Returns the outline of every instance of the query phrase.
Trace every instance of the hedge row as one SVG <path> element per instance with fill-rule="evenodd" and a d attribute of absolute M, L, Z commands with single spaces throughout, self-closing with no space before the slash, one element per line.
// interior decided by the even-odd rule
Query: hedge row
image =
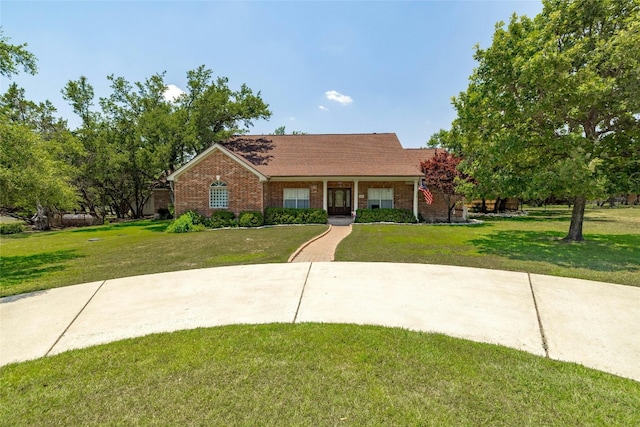
<path fill-rule="evenodd" d="M 407 209 L 395 209 L 383 208 L 381 209 L 358 209 L 356 212 L 356 217 L 355 222 L 358 223 L 386 222 L 401 223 L 417 223 L 416 219 L 412 211 Z"/>
<path fill-rule="evenodd" d="M 326 210 L 319 209 L 266 208 L 264 215 L 258 211 L 248 211 L 242 212 L 236 217 L 233 212 L 223 210 L 214 212 L 211 218 L 207 218 L 194 211 L 189 211 L 179 217 L 167 228 L 168 232 L 180 233 L 192 231 L 198 231 L 208 228 L 237 227 L 258 227 L 266 224 L 270 225 L 291 224 L 325 224 L 329 218 Z M 415 223 L 416 219 L 411 210 L 405 209 L 357 209 L 355 223 L 389 222 L 398 223 Z"/>
<path fill-rule="evenodd" d="M 14 234 L 23 232 L 25 228 L 24 224 L 25 223 L 16 221 L 17 222 L 0 223 L 0 234 L 3 235 Z"/>
<path fill-rule="evenodd" d="M 233 212 L 227 211 L 215 211 L 209 219 L 194 211 L 189 211 L 182 215 L 169 225 L 166 230 L 167 232 L 182 233 L 192 231 L 201 231 L 207 228 L 239 227 L 256 227 L 264 225 L 264 218 L 261 212 L 255 211 L 249 211 L 241 212 L 237 219 Z"/>
<path fill-rule="evenodd" d="M 324 224 L 327 222 L 328 216 L 326 211 L 322 209 L 315 209 L 311 208 L 307 209 L 281 208 L 265 208 L 265 223 L 270 225 L 289 224 Z"/>

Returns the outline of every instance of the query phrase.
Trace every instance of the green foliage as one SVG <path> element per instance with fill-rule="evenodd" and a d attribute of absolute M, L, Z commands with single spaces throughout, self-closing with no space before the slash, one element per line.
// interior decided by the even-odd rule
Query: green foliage
<path fill-rule="evenodd" d="M 12 122 L 6 115 L 0 112 L 0 189 L 0 206 L 7 206 L 33 212 L 40 206 L 50 209 L 71 209 L 76 206 L 77 196 L 71 183 L 73 174 L 72 168 L 64 159 L 64 154 L 59 149 L 59 141 L 46 138 L 25 124 Z M 55 138 L 61 137 L 64 144 L 64 137 L 58 133 Z"/>
<path fill-rule="evenodd" d="M 32 75 L 37 73 L 36 59 L 34 55 L 26 50 L 25 48 L 28 44 L 16 45 L 9 44 L 10 38 L 3 35 L 3 31 L 0 27 L 0 76 L 11 77 L 19 72 L 18 68 L 21 66 L 24 71 Z"/>
<path fill-rule="evenodd" d="M 264 218 L 262 213 L 257 211 L 246 211 L 240 213 L 238 217 L 238 225 L 241 227 L 258 227 L 264 225 Z"/>
<path fill-rule="evenodd" d="M 210 219 L 206 220 L 205 223 L 206 227 L 211 228 L 215 228 L 234 227 L 238 225 L 234 212 L 223 210 L 218 210 L 213 213 Z"/>
<path fill-rule="evenodd" d="M 477 185 L 467 187 L 468 195 L 480 198 L 519 197 L 526 199 L 544 199 L 551 195 L 577 200 L 574 206 L 582 206 L 586 198 L 605 195 L 607 191 L 626 190 L 640 158 L 640 84 L 640 5 L 637 0 L 585 0 L 568 2 L 544 1 L 543 11 L 533 19 L 514 15 L 508 24 L 497 23 L 491 47 L 476 50 L 475 58 L 478 62 L 467 90 L 453 100 L 458 115 L 452 127 L 453 135 L 438 135 L 434 142 L 443 142 L 463 158 L 462 169 L 476 180 Z M 568 240 L 580 240 L 584 209 L 575 209 Z"/>
<path fill-rule="evenodd" d="M 176 166 L 181 166 L 185 160 L 205 150 L 214 143 L 227 141 L 232 136 L 245 133 L 252 126 L 255 119 L 268 119 L 271 115 L 268 105 L 262 100 L 260 92 L 256 94 L 244 83 L 239 90 L 235 91 L 228 87 L 228 77 L 218 77 L 214 79 L 213 72 L 203 65 L 195 69 L 187 72 L 187 92 L 178 100 L 177 107 L 185 124 L 185 137 L 175 142 L 179 145 L 173 149 L 179 157 L 176 161 Z"/>
<path fill-rule="evenodd" d="M 355 223 L 362 223 L 385 222 L 400 223 L 416 223 L 416 218 L 411 210 L 403 209 L 396 209 L 384 208 L 382 209 L 358 209 L 356 212 L 356 216 Z"/>
<path fill-rule="evenodd" d="M 286 128 L 285 126 L 281 126 L 275 129 L 273 135 L 286 135 Z M 292 134 L 290 135 L 304 135 L 308 134 L 306 132 L 298 131 L 294 131 L 290 133 Z"/>
<path fill-rule="evenodd" d="M 322 209 L 315 209 L 311 208 L 307 209 L 281 208 L 267 208 L 265 211 L 265 223 L 273 225 L 288 224 L 324 224 L 327 222 L 328 216 L 327 212 Z"/>
<path fill-rule="evenodd" d="M 166 228 L 166 232 L 175 233 L 184 233 L 194 231 L 201 231 L 205 229 L 205 224 L 206 220 L 203 216 L 196 212 L 193 211 L 189 211 L 182 215 L 178 218 Z"/>
<path fill-rule="evenodd" d="M 214 80 L 212 71 L 202 66 L 187 73 L 187 91 L 175 99 L 165 99 L 166 86 L 164 73 L 155 74 L 142 82 L 131 83 L 122 77 L 108 76 L 112 94 L 99 100 L 100 112 L 92 111 L 94 94 L 93 88 L 84 77 L 68 82 L 63 91 L 63 96 L 73 107 L 74 111 L 82 120 L 82 127 L 75 132 L 87 151 L 79 165 L 81 176 L 76 182 L 84 203 L 92 212 L 109 205 L 120 218 L 130 214 L 135 218 L 142 216 L 144 206 L 158 182 L 215 142 L 223 142 L 235 135 L 246 133 L 254 119 L 268 118 L 271 114 L 261 97 L 243 84 L 238 92 L 228 88 L 228 78 L 219 77 Z"/>
<path fill-rule="evenodd" d="M 24 228 L 24 223 L 19 221 L 15 221 L 17 222 L 0 223 L 0 234 L 5 235 L 20 233 L 24 232 L 25 226 Z"/>

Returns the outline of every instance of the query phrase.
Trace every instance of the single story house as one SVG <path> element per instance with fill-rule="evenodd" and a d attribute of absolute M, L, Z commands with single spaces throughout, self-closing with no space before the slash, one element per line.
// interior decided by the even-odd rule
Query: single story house
<path fill-rule="evenodd" d="M 434 202 L 428 206 L 418 188 L 423 177 L 419 163 L 433 156 L 434 149 L 404 149 L 394 133 L 369 134 L 268 135 L 239 136 L 223 144 L 214 144 L 168 177 L 173 193 L 176 216 L 192 209 L 208 217 L 218 209 L 230 210 L 237 214 L 244 210 L 262 211 L 269 207 L 306 208 L 322 208 L 331 216 L 347 216 L 360 208 L 399 208 L 411 210 L 417 218 L 420 214 L 427 222 L 447 219 L 447 208 L 443 196 L 433 189 Z M 461 207 L 453 216 L 459 222 L 465 215 Z"/>

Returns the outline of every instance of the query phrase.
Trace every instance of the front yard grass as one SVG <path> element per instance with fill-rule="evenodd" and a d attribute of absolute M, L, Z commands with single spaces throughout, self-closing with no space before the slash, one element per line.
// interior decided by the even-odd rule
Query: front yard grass
<path fill-rule="evenodd" d="M 307 425 L 312 426 L 355 425 L 486 425 L 533 426 L 544 425 L 581 426 L 594 425 L 625 426 L 640 425 L 640 382 L 498 346 L 430 334 L 381 327 L 332 324 L 273 324 L 269 325 L 239 325 L 154 335 L 121 341 L 0 368 L 0 425 Z"/>
<path fill-rule="evenodd" d="M 353 232 L 337 247 L 336 261 L 429 263 L 499 269 L 588 279 L 640 287 L 640 208 L 588 209 L 584 226 L 585 243 L 567 244 L 560 241 L 568 230 L 570 211 L 566 207 L 546 209 L 530 209 L 530 215 L 513 218 L 483 218 L 484 224 L 455 226 L 443 225 L 411 225 L 359 224 L 353 226 Z M 232 229 L 180 234 L 164 233 L 167 221 L 138 221 L 41 233 L 25 233 L 0 237 L 0 297 L 68 285 L 136 275 L 199 268 L 232 265 L 283 262 L 304 242 L 326 230 L 326 225 L 292 226 L 255 229 Z"/>
<path fill-rule="evenodd" d="M 474 225 L 410 225 L 362 224 L 354 225 L 352 233 L 340 244 L 336 252 L 336 261 L 355 261 L 425 263 L 499 269 L 577 278 L 629 285 L 640 286 L 640 208 L 592 209 L 587 210 L 584 226 L 585 242 L 568 244 L 561 241 L 567 232 L 570 220 L 570 209 L 554 207 L 549 209 L 531 209 L 529 215 L 515 218 L 483 217 L 483 223 Z"/>
<path fill-rule="evenodd" d="M 164 233 L 169 221 L 154 221 L 148 220 L 40 233 L 24 233 L 0 238 L 0 297 L 68 285 L 136 275 L 190 269 L 231 265 L 286 262 L 289 256 L 303 243 L 326 229 L 325 225 L 277 227 L 254 229 L 224 229 L 182 234 Z"/>

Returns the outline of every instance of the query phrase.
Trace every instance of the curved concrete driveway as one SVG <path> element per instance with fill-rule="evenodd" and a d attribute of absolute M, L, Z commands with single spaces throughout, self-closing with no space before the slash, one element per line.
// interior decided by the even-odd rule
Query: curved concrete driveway
<path fill-rule="evenodd" d="M 334 262 L 254 265 L 191 270 L 117 279 L 59 288 L 0 299 L 0 364 L 37 358 L 69 350 L 152 333 L 239 323 L 304 322 L 337 322 L 384 325 L 445 334 L 477 341 L 499 344 L 555 359 L 574 362 L 640 381 L 640 288 L 523 273 L 436 265 L 376 263 L 339 263 Z"/>

